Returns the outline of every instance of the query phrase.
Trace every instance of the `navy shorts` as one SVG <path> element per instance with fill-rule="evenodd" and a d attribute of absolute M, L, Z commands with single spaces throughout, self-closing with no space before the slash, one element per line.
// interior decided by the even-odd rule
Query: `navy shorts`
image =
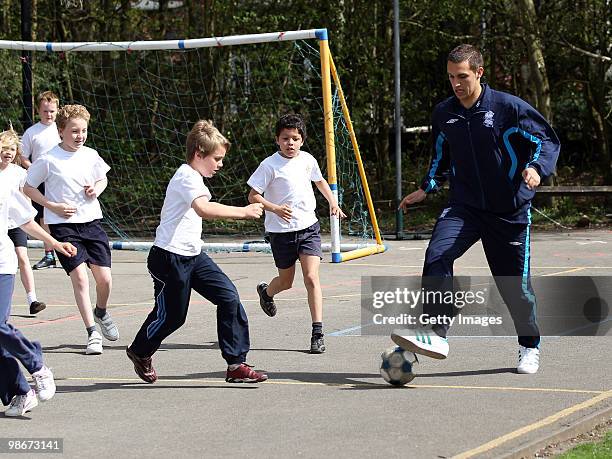
<path fill-rule="evenodd" d="M 306 229 L 297 231 L 282 233 L 269 233 L 271 247 L 276 267 L 280 269 L 287 269 L 295 265 L 301 254 L 316 256 L 322 259 L 322 255 L 320 231 L 320 225 L 318 221 Z"/>
<path fill-rule="evenodd" d="M 60 242 L 71 242 L 77 249 L 77 254 L 73 257 L 66 257 L 57 251 L 57 257 L 66 273 L 68 274 L 82 263 L 87 263 L 88 266 L 93 265 L 111 268 L 111 254 L 108 237 L 101 225 L 101 220 L 93 220 L 95 221 L 83 223 L 74 223 L 52 224 L 49 225 L 51 235 Z"/>
<path fill-rule="evenodd" d="M 12 241 L 15 247 L 27 247 L 27 234 L 22 229 L 18 227 L 19 228 L 9 229 L 8 232 L 8 236 Z"/>
<path fill-rule="evenodd" d="M 36 209 L 37 213 L 34 219 L 37 223 L 40 223 L 40 219 L 43 218 L 44 220 L 44 207 L 32 200 L 32 206 Z M 44 182 L 39 185 L 37 189 L 44 195 L 45 193 L 45 186 Z"/>

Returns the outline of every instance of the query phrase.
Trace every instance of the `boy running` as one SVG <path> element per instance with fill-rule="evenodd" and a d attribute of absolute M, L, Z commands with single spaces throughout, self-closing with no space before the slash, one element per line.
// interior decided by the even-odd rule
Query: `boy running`
<path fill-rule="evenodd" d="M 209 121 L 201 120 L 195 123 L 186 140 L 187 147 L 186 164 L 180 166 L 168 184 L 154 243 L 150 251 L 147 263 L 154 285 L 155 304 L 127 352 L 138 376 L 147 383 L 154 383 L 158 377 L 152 363 L 152 355 L 157 351 L 163 340 L 183 325 L 186 319 L 192 289 L 211 302 L 216 306 L 218 340 L 222 355 L 228 365 L 225 381 L 235 383 L 247 382 L 252 383 L 268 380 L 267 374 L 255 371 L 245 363 L 250 346 L 248 320 L 235 286 L 221 270 L 201 249 L 202 218 L 256 219 L 261 217 L 264 207 L 260 204 L 252 204 L 245 207 L 228 206 L 210 201 L 211 194 L 203 182 L 202 177 L 213 177 L 222 166 L 231 143 Z"/>
<path fill-rule="evenodd" d="M 273 256 L 279 274 L 268 284 L 262 281 L 257 287 L 261 307 L 268 316 L 273 317 L 277 311 L 273 298 L 277 293 L 290 289 L 293 283 L 295 272 L 295 263 L 299 259 L 308 296 L 308 302 L 312 320 L 311 353 L 318 354 L 325 352 L 322 316 L 322 295 L 319 278 L 319 268 L 322 255 L 319 223 L 315 212 L 316 202 L 311 182 L 313 182 L 329 203 L 331 215 L 346 216 L 339 207 L 327 182 L 322 175 L 316 159 L 307 152 L 300 150 L 306 139 L 306 128 L 301 116 L 289 114 L 280 118 L 276 125 L 276 141 L 280 150 L 266 158 L 248 180 L 248 185 L 252 188 L 248 196 L 249 202 L 262 203 L 266 212 L 265 221 L 265 229 L 269 234 Z"/>
<path fill-rule="evenodd" d="M 85 146 L 90 113 L 82 105 L 67 105 L 58 110 L 57 125 L 62 142 L 33 163 L 28 170 L 24 192 L 34 201 L 45 207 L 44 217 L 49 226 L 51 235 L 60 241 L 73 243 L 78 249 L 78 255 L 71 258 L 58 254 L 58 259 L 71 280 L 77 305 L 88 334 L 86 354 L 90 355 L 103 354 L 102 337 L 96 329 L 96 323 L 100 326 L 102 334 L 107 340 L 116 341 L 119 337 L 119 332 L 106 309 L 112 285 L 111 268 L 111 255 L 108 238 L 101 225 L 102 213 L 98 197 L 107 187 L 106 173 L 111 169 L 95 150 Z M 86 266 L 90 268 L 96 283 L 97 304 L 93 312 L 89 295 L 89 281 Z M 44 197 L 37 188 L 43 181 L 46 185 Z"/>

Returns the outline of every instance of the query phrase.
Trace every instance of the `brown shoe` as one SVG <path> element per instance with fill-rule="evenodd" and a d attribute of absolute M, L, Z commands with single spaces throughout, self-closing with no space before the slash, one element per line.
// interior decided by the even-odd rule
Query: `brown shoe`
<path fill-rule="evenodd" d="M 138 376 L 144 381 L 148 383 L 154 383 L 157 379 L 157 375 L 155 370 L 152 365 L 152 357 L 139 357 L 128 347 L 126 351 L 128 358 L 133 362 L 135 371 Z"/>
<path fill-rule="evenodd" d="M 46 308 L 46 304 L 43 302 L 37 301 L 33 301 L 30 305 L 30 315 L 34 315 L 40 312 Z"/>

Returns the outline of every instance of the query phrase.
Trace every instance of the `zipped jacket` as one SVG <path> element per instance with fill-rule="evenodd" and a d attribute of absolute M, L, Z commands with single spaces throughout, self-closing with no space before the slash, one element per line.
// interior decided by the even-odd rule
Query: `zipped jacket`
<path fill-rule="evenodd" d="M 533 167 L 543 179 L 553 173 L 560 150 L 560 143 L 556 134 L 540 113 L 523 100 L 513 95 L 492 89 L 486 84 L 482 84 L 482 92 L 477 102 L 469 109 L 464 108 L 456 97 L 450 97 L 436 106 L 432 115 L 433 144 L 434 153 L 428 173 L 420 185 L 426 193 L 436 191 L 448 178 L 450 187 L 449 204 L 459 204 L 494 213 L 503 215 L 511 221 L 527 222 L 527 210 L 536 191 L 528 189 L 522 177 L 522 171 L 528 167 Z"/>

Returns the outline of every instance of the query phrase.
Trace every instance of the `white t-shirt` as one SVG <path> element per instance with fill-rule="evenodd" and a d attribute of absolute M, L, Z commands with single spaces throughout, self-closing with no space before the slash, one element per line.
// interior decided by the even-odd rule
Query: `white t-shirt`
<path fill-rule="evenodd" d="M 4 183 L 9 188 L 19 190 L 24 186 L 26 178 L 27 173 L 25 169 L 12 163 L 10 163 L 4 170 L 0 170 L 0 181 Z M 8 224 L 8 228 L 12 229 L 18 226 L 9 217 Z"/>
<path fill-rule="evenodd" d="M 16 274 L 18 263 L 13 244 L 7 233 L 9 220 L 13 221 L 16 226 L 20 226 L 32 220 L 36 214 L 36 210 L 32 207 L 26 197 L 18 190 L 10 186 L 8 181 L 0 180 L 0 274 Z"/>
<path fill-rule="evenodd" d="M 49 125 L 38 122 L 26 130 L 23 135 L 21 140 L 23 153 L 24 157 L 28 159 L 33 163 L 35 161 L 42 155 L 58 145 L 61 141 L 55 121 Z"/>
<path fill-rule="evenodd" d="M 285 158 L 278 152 L 264 159 L 256 170 L 251 176 L 247 182 L 249 186 L 259 193 L 263 195 L 266 200 L 278 205 L 287 204 L 292 208 L 291 222 L 287 222 L 272 212 L 265 211 L 265 229 L 269 232 L 280 233 L 297 231 L 307 228 L 318 221 L 315 212 L 316 202 L 311 181 L 317 182 L 323 180 L 320 168 L 315 158 L 307 152 L 301 150 L 297 157 L 291 158 Z"/>
<path fill-rule="evenodd" d="M 27 172 L 26 183 L 34 188 L 45 182 L 45 197 L 52 202 L 64 203 L 74 205 L 77 209 L 74 215 L 68 218 L 55 214 L 49 208 L 44 208 L 44 219 L 46 224 L 73 223 L 83 223 L 102 218 L 102 213 L 98 199 L 91 199 L 85 196 L 84 185 L 93 185 L 98 181 L 104 179 L 110 168 L 98 154 L 95 150 L 85 146 L 80 147 L 76 152 L 70 152 L 63 149 L 58 145 L 37 160 L 33 162 Z"/>
<path fill-rule="evenodd" d="M 156 230 L 155 246 L 179 255 L 188 256 L 194 256 L 200 254 L 202 247 L 201 235 L 202 231 L 202 219 L 191 206 L 195 198 L 204 197 L 210 201 L 211 195 L 204 183 L 201 174 L 187 164 L 183 164 L 177 170 L 168 185 L 161 213 L 161 221 Z"/>

